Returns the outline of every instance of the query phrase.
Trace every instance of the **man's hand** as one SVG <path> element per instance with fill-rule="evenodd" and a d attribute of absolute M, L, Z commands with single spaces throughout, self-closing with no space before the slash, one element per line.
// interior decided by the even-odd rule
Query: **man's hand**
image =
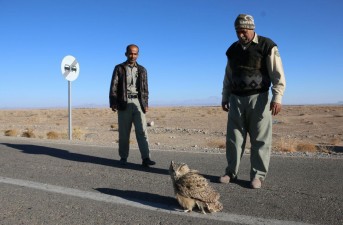
<path fill-rule="evenodd" d="M 145 109 L 145 113 L 149 112 L 148 111 L 148 107 L 146 105 Z"/>
<path fill-rule="evenodd" d="M 117 110 L 117 109 L 116 105 L 112 105 L 111 107 L 112 111 L 116 112 Z"/>
<path fill-rule="evenodd" d="M 282 106 L 280 103 L 272 102 L 271 102 L 270 106 L 270 110 L 273 116 L 277 115 L 281 110 Z"/>
<path fill-rule="evenodd" d="M 229 110 L 229 106 L 228 102 L 223 102 L 221 103 L 222 107 L 223 111 L 224 111 L 228 112 Z"/>

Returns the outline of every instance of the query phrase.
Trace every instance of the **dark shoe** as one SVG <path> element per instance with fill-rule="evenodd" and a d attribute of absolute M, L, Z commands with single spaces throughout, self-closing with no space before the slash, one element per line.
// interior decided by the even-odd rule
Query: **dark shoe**
<path fill-rule="evenodd" d="M 150 158 L 145 158 L 144 160 L 143 158 L 142 165 L 142 166 L 147 167 L 152 166 L 150 165 L 154 165 L 157 163 L 154 161 L 150 160 Z"/>
<path fill-rule="evenodd" d="M 121 158 L 120 161 L 120 165 L 127 165 L 127 159 L 125 158 Z"/>

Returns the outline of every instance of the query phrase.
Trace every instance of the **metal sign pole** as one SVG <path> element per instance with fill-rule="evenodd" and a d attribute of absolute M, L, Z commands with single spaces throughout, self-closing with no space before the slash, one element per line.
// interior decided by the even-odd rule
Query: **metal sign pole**
<path fill-rule="evenodd" d="M 78 61 L 73 56 L 69 55 L 63 58 L 61 65 L 61 70 L 62 74 L 68 81 L 68 101 L 69 121 L 69 140 L 72 140 L 72 115 L 71 96 L 71 81 L 73 81 L 78 77 L 80 68 L 79 65 Z"/>
<path fill-rule="evenodd" d="M 72 109 L 71 104 L 71 81 L 68 81 L 68 102 L 69 118 L 69 140 L 72 140 L 72 112 L 71 107 Z"/>

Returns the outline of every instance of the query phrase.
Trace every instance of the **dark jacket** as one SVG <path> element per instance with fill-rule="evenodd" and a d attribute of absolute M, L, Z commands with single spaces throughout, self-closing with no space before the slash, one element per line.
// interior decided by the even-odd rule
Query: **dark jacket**
<path fill-rule="evenodd" d="M 113 72 L 111 82 L 109 94 L 109 101 L 110 107 L 116 106 L 117 110 L 125 110 L 127 106 L 127 91 L 126 66 L 126 62 L 116 65 Z M 137 86 L 138 94 L 138 98 L 143 112 L 145 113 L 145 108 L 148 107 L 148 97 L 149 93 L 148 89 L 147 70 L 142 66 L 137 63 L 138 73 L 138 88 Z"/>

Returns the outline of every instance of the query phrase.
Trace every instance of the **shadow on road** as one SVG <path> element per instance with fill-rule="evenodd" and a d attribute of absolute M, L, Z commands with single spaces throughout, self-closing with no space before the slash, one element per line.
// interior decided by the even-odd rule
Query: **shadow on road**
<path fill-rule="evenodd" d="M 246 180 L 237 179 L 235 180 L 229 183 L 231 183 L 236 184 L 244 188 L 249 188 L 250 190 L 250 181 Z M 219 178 L 218 176 L 202 175 L 211 182 L 214 183 L 220 183 Z M 222 185 L 227 185 L 225 184 L 224 184 Z"/>
<path fill-rule="evenodd" d="M 46 155 L 62 159 L 67 160 L 78 162 L 82 162 L 95 164 L 114 167 L 122 168 L 126 169 L 144 171 L 152 173 L 162 174 L 165 175 L 169 175 L 168 170 L 154 167 L 144 167 L 140 164 L 130 163 L 128 162 L 126 166 L 121 165 L 120 161 L 112 159 L 104 158 L 96 156 L 87 155 L 76 153 L 68 152 L 70 151 L 60 149 L 43 146 L 35 145 L 23 144 L 19 144 L 1 143 L 1 144 L 11 148 L 19 150 L 27 154 Z"/>
<path fill-rule="evenodd" d="M 71 161 L 89 163 L 101 165 L 105 166 L 116 167 L 126 169 L 141 171 L 145 171 L 151 173 L 161 174 L 164 175 L 169 175 L 168 169 L 165 169 L 153 167 L 144 167 L 140 164 L 132 163 L 128 162 L 125 166 L 121 165 L 120 161 L 118 160 L 111 159 L 88 155 L 70 152 L 66 150 L 55 148 L 48 147 L 44 146 L 24 144 L 20 144 L 0 143 L 2 145 L 15 149 L 19 150 L 24 153 L 29 154 L 41 155 L 45 155 Z M 205 178 L 214 183 L 218 183 L 219 177 L 215 176 L 202 174 Z M 234 182 L 243 187 L 249 187 L 248 181 L 238 180 Z"/>
<path fill-rule="evenodd" d="M 343 146 L 333 146 L 333 151 L 337 153 L 343 153 Z"/>
<path fill-rule="evenodd" d="M 325 152 L 334 153 L 343 153 L 343 146 L 338 146 L 330 144 L 324 143 L 318 143 L 320 144 L 316 145 L 317 149 L 319 149 Z"/>
<path fill-rule="evenodd" d="M 109 195 L 118 197 L 135 202 L 145 205 L 146 205 L 162 209 L 176 211 L 174 210 L 181 209 L 177 202 L 178 201 L 174 198 L 145 192 L 133 191 L 122 190 L 107 188 L 95 188 L 94 190 L 101 192 L 101 193 Z"/>
<path fill-rule="evenodd" d="M 238 180 L 233 181 L 233 183 L 238 185 L 244 188 L 246 188 L 250 189 L 251 188 L 250 185 L 250 181 L 246 180 L 236 179 Z"/>

